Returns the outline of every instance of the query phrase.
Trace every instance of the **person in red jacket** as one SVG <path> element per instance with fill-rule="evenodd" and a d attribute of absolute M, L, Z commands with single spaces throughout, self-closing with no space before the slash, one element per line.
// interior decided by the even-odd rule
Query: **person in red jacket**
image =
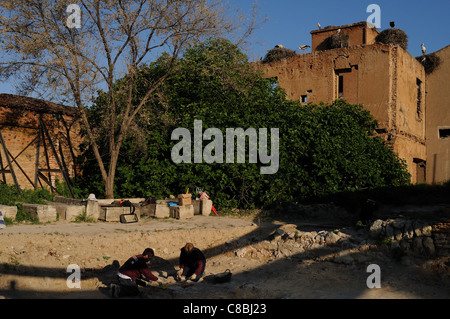
<path fill-rule="evenodd" d="M 146 286 L 146 282 L 153 281 L 158 281 L 158 277 L 152 274 L 147 265 L 147 264 L 154 256 L 154 251 L 150 248 L 146 248 L 142 254 L 130 257 L 119 269 L 117 274 L 117 278 L 119 282 L 119 285 L 111 284 L 111 292 L 113 297 L 137 296 L 139 293 L 138 285 Z"/>
<path fill-rule="evenodd" d="M 180 269 L 177 274 L 177 280 L 181 280 L 183 276 L 184 277 L 193 281 L 197 282 L 203 276 L 205 269 L 206 264 L 206 260 L 205 256 L 202 251 L 197 248 L 196 249 L 192 243 L 188 243 L 181 249 L 179 261 L 179 265 Z"/>

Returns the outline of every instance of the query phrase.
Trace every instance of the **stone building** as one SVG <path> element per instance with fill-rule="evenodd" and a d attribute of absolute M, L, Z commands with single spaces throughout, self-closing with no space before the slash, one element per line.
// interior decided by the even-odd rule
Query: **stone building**
<path fill-rule="evenodd" d="M 81 142 L 79 117 L 76 109 L 37 99 L 8 94 L 0 94 L 0 180 L 8 184 L 15 185 L 20 189 L 38 188 L 43 187 L 48 188 L 55 187 L 56 180 L 63 182 L 76 174 L 75 158 L 79 153 L 79 146 Z"/>
<path fill-rule="evenodd" d="M 439 70 L 427 77 L 423 65 L 414 57 L 398 45 L 377 43 L 375 39 L 380 32 L 366 21 L 353 24 L 311 31 L 312 38 L 311 53 L 298 54 L 293 57 L 270 63 L 258 62 L 258 68 L 262 70 L 266 77 L 276 77 L 280 86 L 286 91 L 287 98 L 307 103 L 317 104 L 321 102 L 330 103 L 337 99 L 341 98 L 353 104 L 362 104 L 375 117 L 379 124 L 378 133 L 399 156 L 406 161 L 413 183 L 424 182 L 441 182 L 449 179 L 448 168 L 450 140 L 445 138 L 435 139 L 438 132 L 436 125 L 443 128 L 439 132 L 445 135 L 450 128 L 449 99 L 443 100 L 442 90 L 449 95 L 448 84 L 448 62 Z M 326 47 L 327 41 L 335 34 L 346 35 L 348 41 L 340 47 L 330 49 Z M 426 165 L 436 153 L 437 162 L 433 169 L 435 173 L 434 179 L 430 179 L 430 170 Z M 447 62 L 450 51 L 448 47 L 438 52 Z M 433 147 L 426 151 L 430 139 L 434 139 Z M 430 136 L 430 130 L 434 130 L 434 137 Z M 447 81 L 441 79 L 445 74 Z M 440 111 L 446 115 L 438 115 Z"/>

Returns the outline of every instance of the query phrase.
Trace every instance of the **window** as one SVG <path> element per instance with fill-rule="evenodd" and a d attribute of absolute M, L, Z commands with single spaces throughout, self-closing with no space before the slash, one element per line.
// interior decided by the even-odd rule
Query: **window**
<path fill-rule="evenodd" d="M 448 128 L 440 128 L 439 131 L 439 139 L 443 139 L 450 138 L 450 127 Z"/>
<path fill-rule="evenodd" d="M 337 98 L 344 98 L 344 92 L 348 93 L 352 92 L 351 85 L 347 85 L 348 82 L 351 82 L 351 74 L 352 70 L 353 69 L 350 68 L 346 69 L 339 69 L 335 70 L 335 71 L 337 78 Z M 348 87 L 344 87 L 345 84 Z M 345 98 L 349 98 L 346 95 Z"/>
<path fill-rule="evenodd" d="M 422 82 L 420 79 L 416 79 L 417 93 L 417 116 L 420 121 L 422 118 Z"/>
<path fill-rule="evenodd" d="M 343 93 L 344 87 L 343 89 L 344 84 L 344 80 L 342 75 L 339 75 L 338 78 L 338 98 L 343 98 Z"/>
<path fill-rule="evenodd" d="M 303 103 L 307 103 L 307 98 L 308 100 L 307 95 L 302 95 L 301 98 L 301 102 Z"/>

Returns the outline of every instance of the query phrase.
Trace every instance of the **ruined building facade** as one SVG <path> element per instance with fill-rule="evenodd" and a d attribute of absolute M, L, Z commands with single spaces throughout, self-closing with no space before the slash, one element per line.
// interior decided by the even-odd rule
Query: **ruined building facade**
<path fill-rule="evenodd" d="M 401 47 L 396 45 L 377 43 L 375 39 L 379 32 L 366 22 L 311 31 L 312 38 L 311 53 L 303 54 L 268 64 L 258 62 L 258 68 L 262 70 L 266 77 L 276 77 L 280 87 L 285 89 L 288 99 L 299 100 L 303 103 L 331 103 L 335 100 L 341 98 L 352 104 L 362 104 L 375 118 L 379 124 L 378 133 L 385 141 L 407 164 L 413 183 L 425 182 L 436 183 L 443 182 L 450 179 L 449 163 L 450 139 L 442 135 L 450 137 L 450 120 L 449 59 L 450 51 L 449 47 L 438 52 L 442 57 L 442 63 L 439 69 L 427 76 L 422 64 Z M 348 46 L 331 49 L 323 49 L 324 42 L 336 33 L 348 34 Z"/>
<path fill-rule="evenodd" d="M 8 184 L 17 186 L 20 190 L 36 188 L 44 188 L 51 189 L 56 186 L 56 181 L 63 183 L 76 174 L 75 158 L 79 155 L 79 147 L 82 141 L 80 133 L 80 120 L 76 109 L 37 99 L 8 94 L 0 94 L 0 181 Z"/>

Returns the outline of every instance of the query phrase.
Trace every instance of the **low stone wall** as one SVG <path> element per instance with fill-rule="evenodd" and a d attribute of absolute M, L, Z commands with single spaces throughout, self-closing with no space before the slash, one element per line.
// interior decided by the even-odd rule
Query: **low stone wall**
<path fill-rule="evenodd" d="M 450 256 L 450 221 L 445 221 L 447 222 L 442 222 L 434 224 L 432 227 L 432 232 L 435 246 L 438 253 L 442 256 Z"/>
<path fill-rule="evenodd" d="M 387 241 L 390 245 L 390 249 L 400 249 L 404 254 L 418 256 L 448 256 L 450 245 L 450 221 L 442 222 L 432 222 L 420 220 L 411 220 L 400 218 L 383 220 L 379 219 L 374 221 L 369 228 L 370 236 L 374 239 L 382 241 Z"/>

